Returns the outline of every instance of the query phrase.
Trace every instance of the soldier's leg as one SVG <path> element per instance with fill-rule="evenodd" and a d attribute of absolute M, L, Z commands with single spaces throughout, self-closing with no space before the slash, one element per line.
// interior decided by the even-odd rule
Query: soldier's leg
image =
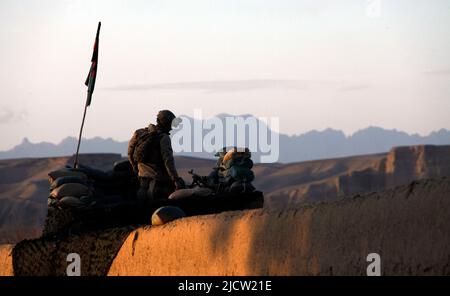
<path fill-rule="evenodd" d="M 140 201 L 145 201 L 147 198 L 147 193 L 149 189 L 149 185 L 150 181 L 149 178 L 144 178 L 140 177 L 139 180 L 140 187 L 139 188 L 137 194 L 137 199 Z"/>
<path fill-rule="evenodd" d="M 153 195 L 155 199 L 167 199 L 170 194 L 174 191 L 174 187 L 172 183 L 164 182 L 158 181 L 160 182 L 155 182 L 154 188 Z"/>
<path fill-rule="evenodd" d="M 156 181 L 153 179 L 149 181 L 147 192 L 147 201 L 151 202 L 152 201 L 155 199 L 156 199 Z"/>
<path fill-rule="evenodd" d="M 167 184 L 166 183 L 165 190 L 164 194 L 166 199 L 175 191 L 175 187 L 173 183 L 171 182 Z"/>

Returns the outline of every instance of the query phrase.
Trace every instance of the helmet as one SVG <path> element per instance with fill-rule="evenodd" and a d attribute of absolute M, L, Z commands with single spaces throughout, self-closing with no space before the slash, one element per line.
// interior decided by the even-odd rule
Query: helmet
<path fill-rule="evenodd" d="M 167 110 L 162 110 L 158 112 L 157 117 L 157 124 L 166 129 L 171 129 L 171 127 L 172 121 L 177 117 L 171 111 Z"/>

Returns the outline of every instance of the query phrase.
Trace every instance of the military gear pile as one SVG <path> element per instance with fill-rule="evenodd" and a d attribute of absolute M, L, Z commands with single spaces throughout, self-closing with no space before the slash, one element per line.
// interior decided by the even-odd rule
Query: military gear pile
<path fill-rule="evenodd" d="M 211 173 L 207 176 L 200 176 L 195 174 L 192 170 L 188 172 L 192 175 L 193 181 L 189 188 L 175 191 L 168 198 L 172 200 L 179 200 L 203 197 L 206 195 L 216 195 L 227 194 L 236 195 L 255 192 L 255 188 L 251 183 L 255 177 L 253 170 L 252 172 L 253 164 L 251 157 L 251 153 L 248 148 L 240 149 L 235 147 L 231 149 L 223 148 L 221 152 L 216 153 L 216 157 L 218 157 L 217 164 Z"/>
<path fill-rule="evenodd" d="M 50 195 L 48 199 L 48 206 L 58 206 L 62 208 L 69 207 L 67 206 L 76 207 L 82 206 L 85 204 L 79 201 L 81 197 L 86 197 L 92 195 L 93 189 L 88 179 L 87 175 L 81 172 L 72 170 L 67 168 L 49 173 L 50 191 Z"/>
<path fill-rule="evenodd" d="M 244 152 L 240 152 L 235 148 L 233 148 L 224 155 L 221 165 L 219 167 L 219 171 L 224 178 L 231 177 L 236 181 L 247 182 L 252 182 L 254 179 L 254 174 L 252 170 L 253 165 L 253 161 L 251 159 L 251 154 L 247 148 Z"/>
<path fill-rule="evenodd" d="M 251 153 L 248 148 L 240 149 L 235 147 L 227 151 L 225 147 L 221 152 L 217 153 L 218 158 L 217 177 L 217 181 L 224 191 L 239 193 L 240 192 L 250 192 L 256 190 L 251 183 L 255 177 L 252 170 L 253 166 L 253 162 L 251 159 Z"/>

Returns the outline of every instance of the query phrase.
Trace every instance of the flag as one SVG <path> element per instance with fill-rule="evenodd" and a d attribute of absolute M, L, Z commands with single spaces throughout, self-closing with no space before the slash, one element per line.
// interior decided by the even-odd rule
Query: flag
<path fill-rule="evenodd" d="M 99 37 L 101 23 L 102 22 L 99 22 L 94 45 L 92 58 L 91 59 L 91 65 L 87 78 L 84 85 L 88 86 L 88 93 L 87 97 L 86 106 L 89 106 L 91 102 L 92 94 L 93 93 L 96 79 L 98 60 Z"/>

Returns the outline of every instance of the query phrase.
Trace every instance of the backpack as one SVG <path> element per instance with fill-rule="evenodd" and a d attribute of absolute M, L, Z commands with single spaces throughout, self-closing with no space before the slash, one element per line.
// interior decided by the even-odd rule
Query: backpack
<path fill-rule="evenodd" d="M 133 153 L 133 160 L 138 163 L 154 163 L 161 159 L 160 150 L 160 141 L 161 135 L 156 131 L 148 132 L 147 128 L 136 131 L 138 132 L 138 138 L 136 146 Z"/>

